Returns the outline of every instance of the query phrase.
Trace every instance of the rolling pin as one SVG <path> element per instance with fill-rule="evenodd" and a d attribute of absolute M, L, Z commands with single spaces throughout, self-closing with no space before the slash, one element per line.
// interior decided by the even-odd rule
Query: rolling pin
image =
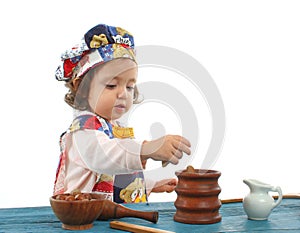
<path fill-rule="evenodd" d="M 102 212 L 98 218 L 98 220 L 102 220 L 117 219 L 125 217 L 132 217 L 139 218 L 150 221 L 150 222 L 157 223 L 158 219 L 158 215 L 159 216 L 157 211 L 139 211 L 131 209 L 128 208 L 122 205 L 116 203 L 109 200 L 103 200 Z"/>
<path fill-rule="evenodd" d="M 153 228 L 144 226 L 133 224 L 117 221 L 111 221 L 110 223 L 110 227 L 114 229 L 117 229 L 131 232 L 136 233 L 176 233 L 174 232 L 169 231 Z"/>

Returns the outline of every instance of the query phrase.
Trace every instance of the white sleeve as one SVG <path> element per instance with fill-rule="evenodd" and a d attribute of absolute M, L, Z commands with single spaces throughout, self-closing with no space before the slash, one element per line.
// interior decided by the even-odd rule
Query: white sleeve
<path fill-rule="evenodd" d="M 142 142 L 137 141 L 132 139 L 109 139 L 107 135 L 103 132 L 95 130 L 90 130 L 86 129 L 84 130 L 79 130 L 73 133 L 72 134 L 72 142 L 70 152 L 78 155 L 74 157 L 79 156 L 86 166 L 89 169 L 98 173 L 113 174 L 120 174 L 143 170 L 140 157 L 140 154 Z"/>

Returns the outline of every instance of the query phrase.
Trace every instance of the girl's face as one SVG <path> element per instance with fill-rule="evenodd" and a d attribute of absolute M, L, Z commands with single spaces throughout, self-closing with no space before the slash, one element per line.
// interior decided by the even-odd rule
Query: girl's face
<path fill-rule="evenodd" d="M 90 85 L 90 90 L 88 98 L 89 105 L 95 113 L 109 121 L 111 121 L 119 118 L 129 110 L 133 104 L 134 88 L 136 82 L 137 76 L 137 67 L 136 63 L 129 59 L 123 59 L 119 59 L 113 60 L 103 65 L 98 69 L 96 69 L 93 79 Z"/>

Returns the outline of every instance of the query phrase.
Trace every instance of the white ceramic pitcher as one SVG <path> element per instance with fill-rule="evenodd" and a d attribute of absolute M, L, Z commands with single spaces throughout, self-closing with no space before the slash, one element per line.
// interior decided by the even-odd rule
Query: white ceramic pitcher
<path fill-rule="evenodd" d="M 280 204 L 282 200 L 282 192 L 280 187 L 278 186 L 276 187 L 259 181 L 254 179 L 244 179 L 243 182 L 250 188 L 250 192 L 249 193 L 243 200 L 243 207 L 249 219 L 254 220 L 266 220 L 270 214 L 272 210 Z M 276 202 L 270 194 L 269 196 L 270 191 L 279 193 L 278 194 L 278 198 Z"/>

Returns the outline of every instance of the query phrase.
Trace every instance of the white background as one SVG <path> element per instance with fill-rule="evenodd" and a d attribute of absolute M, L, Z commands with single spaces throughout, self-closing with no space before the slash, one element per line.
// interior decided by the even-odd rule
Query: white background
<path fill-rule="evenodd" d="M 212 168 L 223 172 L 219 182 L 222 189 L 221 198 L 243 197 L 249 190 L 242 181 L 245 178 L 255 178 L 268 183 L 281 186 L 284 193 L 300 192 L 299 171 L 299 152 L 300 112 L 299 105 L 300 93 L 299 89 L 300 35 L 299 31 L 300 17 L 300 2 L 287 0 L 217 1 L 103 1 L 99 0 L 95 1 L 40 1 L 28 0 L 26 1 L 2 1 L 0 8 L 1 39 L 1 89 L 0 93 L 1 105 L 1 119 L 0 208 L 11 207 L 49 205 L 59 154 L 58 137 L 69 125 L 72 119 L 72 111 L 63 100 L 66 89 L 63 84 L 55 80 L 54 73 L 60 60 L 60 54 L 78 42 L 86 31 L 94 25 L 101 23 L 122 27 L 134 34 L 136 46 L 149 45 L 163 45 L 178 49 L 197 59 L 208 71 L 216 83 L 223 98 L 226 114 L 226 137 L 219 158 Z M 210 135 L 209 120 L 205 103 L 197 108 L 204 111 L 199 114 L 200 133 L 205 143 L 209 143 Z M 132 121 L 137 129 L 143 125 L 142 121 L 155 122 L 147 112 L 137 109 Z M 163 81 L 165 71 L 151 70 L 140 72 L 139 82 L 143 82 L 152 71 L 152 77 Z M 149 198 L 153 201 L 172 201 L 177 197 L 173 194 L 156 194 Z M 178 81 L 177 86 L 190 98 L 191 104 L 199 96 Z M 165 106 L 149 104 L 148 109 L 159 113 Z M 161 117 L 161 123 L 167 122 L 165 116 L 174 114 L 171 110 Z M 203 145 L 196 158 L 201 158 L 207 145 Z M 149 128 L 142 132 L 138 131 L 139 136 L 149 135 Z M 192 164 L 196 168 L 200 166 L 200 160 L 195 159 Z M 168 132 L 173 130 L 166 124 L 165 128 Z M 172 129 L 180 132 L 180 127 Z"/>

